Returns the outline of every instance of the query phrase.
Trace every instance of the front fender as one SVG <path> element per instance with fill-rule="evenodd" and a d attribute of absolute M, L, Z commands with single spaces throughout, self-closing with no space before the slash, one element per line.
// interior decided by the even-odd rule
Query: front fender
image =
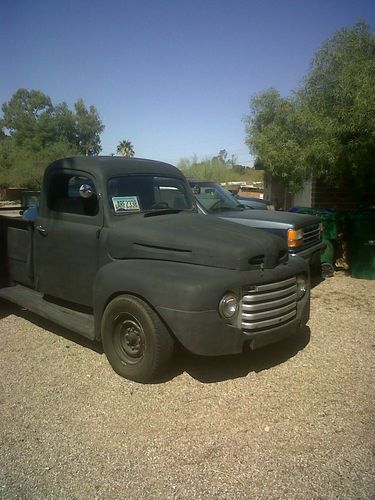
<path fill-rule="evenodd" d="M 147 302 L 156 310 L 167 308 L 173 308 L 186 311 L 201 311 L 215 308 L 223 288 L 230 283 L 230 276 L 237 275 L 237 271 L 221 269 L 176 262 L 145 260 L 138 259 L 112 261 L 103 266 L 97 274 L 93 289 L 94 303 L 95 332 L 96 338 L 100 338 L 101 317 L 107 304 L 114 296 L 127 293 L 138 296 Z"/>
<path fill-rule="evenodd" d="M 177 262 L 135 259 L 112 261 L 104 265 L 97 274 L 93 289 L 94 302 L 95 336 L 100 339 L 101 319 L 104 311 L 109 301 L 117 295 L 126 293 L 138 296 L 150 304 L 153 309 L 157 310 L 167 325 L 174 331 L 174 325 L 169 323 L 162 311 L 172 309 L 191 313 L 209 311 L 217 311 L 218 304 L 224 293 L 228 291 L 240 292 L 240 287 L 249 284 L 258 284 L 282 280 L 304 270 L 306 266 L 302 259 L 292 259 L 293 261 L 273 269 L 245 271 L 232 270 Z"/>

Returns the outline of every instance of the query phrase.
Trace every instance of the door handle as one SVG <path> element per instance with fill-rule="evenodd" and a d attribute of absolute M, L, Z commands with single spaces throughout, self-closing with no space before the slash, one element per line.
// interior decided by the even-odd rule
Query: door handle
<path fill-rule="evenodd" d="M 47 230 L 43 227 L 43 226 L 40 225 L 36 226 L 36 228 L 41 235 L 43 236 L 47 236 L 48 234 Z"/>

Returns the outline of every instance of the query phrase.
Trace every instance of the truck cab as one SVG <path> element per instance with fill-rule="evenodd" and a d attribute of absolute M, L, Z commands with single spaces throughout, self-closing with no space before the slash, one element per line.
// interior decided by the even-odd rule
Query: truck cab
<path fill-rule="evenodd" d="M 101 341 L 108 359 L 115 371 L 122 376 L 141 382 L 149 381 L 168 365 L 176 341 L 195 354 L 217 355 L 240 353 L 246 345 L 254 349 L 297 333 L 309 318 L 309 283 L 307 266 L 302 259 L 289 260 L 285 242 L 276 236 L 221 220 L 202 217 L 198 214 L 193 194 L 184 176 L 172 165 L 150 160 L 109 157 L 81 157 L 58 160 L 45 170 L 38 215 L 35 221 L 0 217 L 1 286 L 0 296 L 91 339 Z"/>

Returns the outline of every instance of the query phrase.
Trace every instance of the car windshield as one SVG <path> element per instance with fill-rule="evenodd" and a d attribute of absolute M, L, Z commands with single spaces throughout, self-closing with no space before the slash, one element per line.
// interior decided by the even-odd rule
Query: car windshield
<path fill-rule="evenodd" d="M 193 206 L 192 199 L 185 184 L 182 179 L 169 177 L 160 177 L 146 174 L 144 175 L 130 175 L 112 178 L 108 180 L 108 197 L 111 209 L 116 215 L 120 215 L 140 212 L 192 210 Z"/>
<path fill-rule="evenodd" d="M 214 183 L 198 183 L 190 182 L 190 185 L 196 198 L 206 211 L 209 213 L 224 211 L 239 211 L 243 210 L 243 206 L 235 199 L 231 193 L 218 184 Z"/>

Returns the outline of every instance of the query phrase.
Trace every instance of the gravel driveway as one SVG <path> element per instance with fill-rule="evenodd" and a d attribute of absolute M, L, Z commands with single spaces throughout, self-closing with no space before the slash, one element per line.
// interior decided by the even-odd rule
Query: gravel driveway
<path fill-rule="evenodd" d="M 375 419 L 374 414 L 375 281 L 356 280 L 339 274 L 316 287 L 312 294 L 312 310 L 309 325 L 299 337 L 256 351 L 237 356 L 214 358 L 200 358 L 182 351 L 177 354 L 173 367 L 163 380 L 151 385 L 142 385 L 121 379 L 111 370 L 100 347 L 8 303 L 0 301 L 0 498 L 49 498 L 106 499 L 173 498 L 326 499 L 375 499 L 374 466 Z"/>

